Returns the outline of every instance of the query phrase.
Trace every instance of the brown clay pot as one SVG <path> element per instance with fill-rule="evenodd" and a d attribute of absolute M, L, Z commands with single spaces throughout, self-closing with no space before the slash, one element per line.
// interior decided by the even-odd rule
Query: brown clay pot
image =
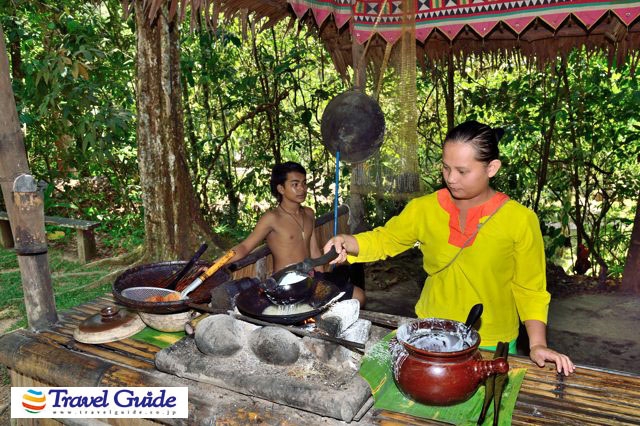
<path fill-rule="evenodd" d="M 462 338 L 465 325 L 457 321 L 433 318 L 415 320 L 400 326 L 396 336 L 390 342 L 392 353 L 394 378 L 401 391 L 413 400 L 429 405 L 450 405 L 464 401 L 471 397 L 482 381 L 494 373 L 507 373 L 509 366 L 505 359 L 483 360 L 478 350 L 480 338 L 476 330 L 471 330 L 463 344 L 456 345 L 455 350 L 448 352 L 443 351 L 442 345 L 428 345 L 413 343 L 419 341 L 445 339 L 455 340 Z"/>

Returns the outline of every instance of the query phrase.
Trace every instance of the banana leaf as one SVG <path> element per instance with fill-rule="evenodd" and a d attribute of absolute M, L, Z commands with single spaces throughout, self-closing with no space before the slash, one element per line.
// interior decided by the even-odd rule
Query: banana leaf
<path fill-rule="evenodd" d="M 149 327 L 145 327 L 143 330 L 131 337 L 132 339 L 151 344 L 163 349 L 174 344 L 184 337 L 186 333 L 182 331 L 178 332 L 166 332 L 158 331 Z"/>
<path fill-rule="evenodd" d="M 397 386 L 394 380 L 391 365 L 391 353 L 389 347 L 389 340 L 395 335 L 395 331 L 388 335 L 370 349 L 365 355 L 362 361 L 359 373 L 370 385 L 374 399 L 374 408 L 397 412 L 421 418 L 431 419 L 457 425 L 476 425 L 484 400 L 485 388 L 482 384 L 471 398 L 464 402 L 449 406 L 430 406 L 416 402 L 403 394 Z M 499 425 L 510 425 L 518 393 L 526 372 L 526 368 L 517 368 L 509 371 L 500 407 Z M 493 422 L 493 401 L 483 424 L 490 426 Z"/>

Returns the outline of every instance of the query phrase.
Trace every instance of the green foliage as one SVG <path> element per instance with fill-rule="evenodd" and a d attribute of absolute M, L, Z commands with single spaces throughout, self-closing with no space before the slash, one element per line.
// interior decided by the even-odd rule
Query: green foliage
<path fill-rule="evenodd" d="M 104 1 L 100 5 L 74 0 L 56 3 L 44 4 L 40 2 L 3 2 L 0 6 L 0 23 L 5 28 L 8 41 L 19 45 L 22 62 L 20 69 L 13 67 L 13 85 L 19 116 L 26 130 L 25 144 L 28 150 L 31 171 L 36 177 L 50 183 L 45 198 L 46 214 L 97 219 L 114 210 L 137 211 L 137 207 L 131 203 L 127 189 L 138 182 L 134 114 L 135 100 L 133 88 L 135 37 L 121 17 L 122 11 L 119 1 Z"/>
<path fill-rule="evenodd" d="M 88 267 L 66 259 L 61 251 L 53 249 L 49 251 L 49 267 L 52 273 L 52 282 L 56 306 L 59 311 L 66 310 L 79 304 L 87 302 L 110 291 L 110 282 L 100 286 L 93 285 L 96 281 L 108 274 L 109 270 L 104 268 Z M 16 255 L 12 250 L 0 248 L 0 286 L 3 290 L 0 294 L 0 310 L 4 317 L 21 318 L 13 327 L 25 327 L 27 323 L 22 283 Z"/>
<path fill-rule="evenodd" d="M 248 39 L 242 40 L 240 26 L 233 21 L 224 23 L 216 33 L 205 32 L 183 33 L 181 65 L 188 91 L 183 103 L 187 104 L 188 140 L 193 141 L 188 152 L 196 189 L 204 209 L 217 231 L 236 239 L 244 237 L 251 231 L 257 218 L 275 203 L 268 186 L 271 167 L 278 161 L 297 160 L 307 168 L 310 187 L 309 201 L 318 212 L 329 210 L 333 199 L 328 190 L 334 171 L 332 162 L 321 143 L 319 130 L 321 114 L 331 95 L 343 89 L 342 83 L 330 66 L 320 45 L 311 38 L 285 29 L 286 25 L 278 25 L 274 30 L 248 34 Z"/>
<path fill-rule="evenodd" d="M 582 241 L 587 241 L 591 251 L 602 257 L 612 272 L 621 271 L 631 230 L 631 222 L 622 223 L 618 217 L 631 218 L 640 186 L 640 169 L 636 159 L 640 150 L 637 128 L 640 114 L 634 102 L 639 96 L 637 79 L 631 76 L 627 67 L 609 71 L 605 55 L 587 55 L 581 51 L 575 51 L 566 62 L 560 62 L 541 71 L 533 71 L 525 63 L 521 67 L 506 63 L 491 71 L 468 68 L 463 75 L 460 97 L 465 110 L 472 110 L 467 117 L 506 127 L 507 132 L 501 143 L 504 169 L 496 179 L 495 186 L 515 199 L 536 210 L 543 224 L 548 257 L 559 262 L 572 256 L 570 237 L 575 241 L 577 231 Z"/>
<path fill-rule="evenodd" d="M 630 75 L 628 66 L 610 70 L 605 55 L 578 51 L 541 70 L 526 61 L 506 57 L 489 64 L 471 56 L 458 63 L 454 84 L 455 123 L 474 119 L 507 129 L 500 144 L 503 168 L 494 181 L 495 187 L 536 211 L 541 219 L 548 256 L 570 268 L 577 236 L 618 275 L 623 268 L 640 182 L 640 124 L 638 79 Z M 72 0 L 56 2 L 1 2 L 0 17 L 8 45 L 20 43 L 22 69 L 13 69 L 13 85 L 33 173 L 50 184 L 45 197 L 46 214 L 101 220 L 100 240 L 116 253 L 140 244 L 144 236 L 142 193 L 138 178 L 135 118 L 135 40 L 133 19 L 123 21 L 120 1 L 110 0 L 96 4 Z M 323 110 L 332 98 L 350 87 L 334 70 L 330 57 L 314 33 L 282 23 L 262 32 L 243 32 L 238 20 L 221 19 L 217 31 L 181 31 L 181 65 L 185 119 L 185 153 L 200 207 L 217 233 L 239 241 L 253 229 L 258 217 L 275 204 L 268 185 L 271 167 L 278 161 L 300 161 L 308 169 L 308 204 L 321 214 L 333 208 L 335 162 L 322 145 L 320 126 Z M 434 67 L 417 80 L 419 166 L 426 191 L 442 187 L 440 157 L 447 122 L 445 105 L 446 67 Z M 386 118 L 388 142 L 398 134 L 397 74 L 390 66 L 383 76 L 379 100 Z M 382 224 L 403 207 L 405 202 L 379 193 L 365 196 L 370 225 Z M 380 170 L 393 170 L 401 159 L 387 141 L 380 150 Z M 348 199 L 351 169 L 342 164 L 338 189 L 341 201 Z M 377 82 L 369 77 L 367 94 L 378 91 Z"/>

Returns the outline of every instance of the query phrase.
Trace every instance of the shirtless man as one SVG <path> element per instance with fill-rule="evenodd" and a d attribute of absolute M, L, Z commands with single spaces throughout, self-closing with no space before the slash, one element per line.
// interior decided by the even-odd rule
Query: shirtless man
<path fill-rule="evenodd" d="M 265 240 L 273 255 L 274 267 L 274 272 L 279 270 L 291 264 L 300 262 L 306 258 L 316 258 L 322 255 L 321 251 L 314 233 L 315 227 L 315 212 L 310 208 L 302 205 L 306 198 L 307 191 L 306 170 L 300 164 L 293 162 L 286 162 L 273 167 L 270 183 L 271 191 L 278 201 L 278 206 L 265 213 L 259 220 L 251 234 L 243 241 L 234 248 L 236 255 L 229 261 L 230 263 L 243 258 Z M 352 296 L 364 304 L 364 291 L 358 287 L 354 287 Z M 322 272 L 324 267 L 317 267 L 317 271 Z"/>
<path fill-rule="evenodd" d="M 275 166 L 272 171 L 270 183 L 272 193 L 280 204 L 264 214 L 259 220 L 252 233 L 242 242 L 235 247 L 236 254 L 230 262 L 243 258 L 265 240 L 273 255 L 275 272 L 288 265 L 299 262 L 308 257 L 316 258 L 322 255 L 314 234 L 315 222 L 315 215 L 313 209 L 300 205 L 305 201 L 307 192 L 306 171 L 300 164 L 293 162 L 286 162 Z"/>

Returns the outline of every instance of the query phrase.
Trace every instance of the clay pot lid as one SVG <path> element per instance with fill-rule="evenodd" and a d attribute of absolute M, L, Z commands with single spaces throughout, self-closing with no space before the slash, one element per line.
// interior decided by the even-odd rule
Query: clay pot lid
<path fill-rule="evenodd" d="M 82 343 L 86 343 L 95 344 L 111 342 L 123 339 L 131 336 L 139 332 L 145 328 L 145 324 L 140 318 L 137 313 L 115 306 L 107 306 L 101 310 L 99 314 L 94 315 L 88 318 L 81 323 L 74 332 L 74 339 Z"/>

